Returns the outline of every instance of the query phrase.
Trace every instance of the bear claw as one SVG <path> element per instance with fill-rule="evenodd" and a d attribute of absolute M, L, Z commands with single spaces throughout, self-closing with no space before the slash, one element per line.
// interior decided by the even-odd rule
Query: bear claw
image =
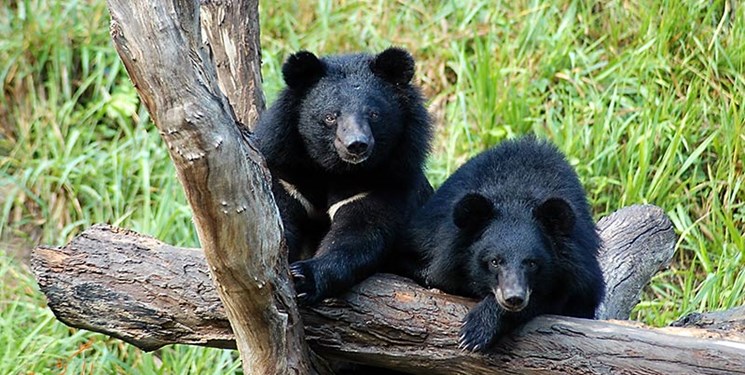
<path fill-rule="evenodd" d="M 312 305 L 319 302 L 323 293 L 318 290 L 315 280 L 313 268 L 311 263 L 307 261 L 300 261 L 290 265 L 290 271 L 293 278 L 296 293 L 296 297 L 299 303 L 305 305 Z"/>
<path fill-rule="evenodd" d="M 464 350 L 472 352 L 484 351 L 489 345 L 489 343 L 493 341 L 494 337 L 491 330 L 486 327 L 477 327 L 472 321 L 470 324 L 468 319 L 461 329 L 461 332 L 459 340 Z"/>
<path fill-rule="evenodd" d="M 300 266 L 296 264 L 297 265 L 292 265 L 290 268 L 291 275 L 295 278 L 305 279 L 305 275 L 303 274 Z"/>

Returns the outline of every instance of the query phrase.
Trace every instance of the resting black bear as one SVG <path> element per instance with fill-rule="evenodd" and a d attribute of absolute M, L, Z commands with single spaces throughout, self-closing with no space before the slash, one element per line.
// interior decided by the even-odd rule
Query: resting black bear
<path fill-rule="evenodd" d="M 507 141 L 475 157 L 457 170 L 413 217 L 403 250 L 409 247 L 420 262 L 409 270 L 409 274 L 425 285 L 438 288 L 446 292 L 483 299 L 466 316 L 461 330 L 460 345 L 469 350 L 487 350 L 504 334 L 540 314 L 557 314 L 591 319 L 604 295 L 604 283 L 597 259 L 597 253 L 601 243 L 591 216 L 585 193 L 575 172 L 554 145 L 531 138 L 524 138 L 514 141 Z"/>
<path fill-rule="evenodd" d="M 290 56 L 281 69 L 287 86 L 273 105 L 261 117 L 255 135 L 273 177 L 273 192 L 282 216 L 292 273 L 300 303 L 311 304 L 343 291 L 375 272 L 380 266 L 410 214 L 431 195 L 432 189 L 422 172 L 431 139 L 431 123 L 420 92 L 411 82 L 415 67 L 413 57 L 403 49 L 389 48 L 377 55 L 353 54 L 319 58 L 310 52 L 302 51 Z"/>

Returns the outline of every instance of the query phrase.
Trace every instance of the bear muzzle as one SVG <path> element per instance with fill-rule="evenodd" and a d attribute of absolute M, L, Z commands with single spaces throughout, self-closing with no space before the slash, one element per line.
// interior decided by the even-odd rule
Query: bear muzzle
<path fill-rule="evenodd" d="M 524 309 L 528 304 L 531 292 L 531 290 L 519 284 L 511 283 L 502 283 L 494 288 L 493 293 L 500 307 L 510 312 L 518 312 Z"/>
<path fill-rule="evenodd" d="M 364 162 L 371 154 L 375 143 L 369 125 L 366 121 L 361 121 L 351 116 L 347 117 L 343 116 L 339 121 L 336 132 L 336 137 L 334 141 L 334 146 L 340 158 L 347 163 L 356 164 Z"/>

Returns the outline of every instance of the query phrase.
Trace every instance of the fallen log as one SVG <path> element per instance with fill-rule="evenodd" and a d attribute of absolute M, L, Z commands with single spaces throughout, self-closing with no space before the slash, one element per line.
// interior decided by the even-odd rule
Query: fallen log
<path fill-rule="evenodd" d="M 340 298 L 326 300 L 319 307 L 301 310 L 307 339 L 315 352 L 329 359 L 340 359 L 417 373 L 444 374 L 517 373 L 680 373 L 745 374 L 745 334 L 714 328 L 672 328 L 652 329 L 633 322 L 587 320 L 550 316 L 539 317 L 501 342 L 494 354 L 484 355 L 462 352 L 457 346 L 457 334 L 462 318 L 475 301 L 423 288 L 404 278 L 382 274 L 368 279 Z M 149 351 L 173 343 L 234 348 L 233 335 L 200 250 L 174 247 L 135 232 L 104 225 L 97 225 L 85 231 L 62 248 L 39 247 L 35 250 L 32 260 L 33 269 L 55 315 L 68 325 L 107 334 Z M 599 318 L 604 319 L 626 319 L 648 279 L 671 259 L 676 238 L 670 222 L 659 208 L 652 206 L 632 206 L 619 211 L 599 222 L 600 233 L 605 243 L 600 259 L 607 279 L 608 296 Z M 739 320 L 741 325 L 743 317 L 735 315 L 730 322 Z"/>

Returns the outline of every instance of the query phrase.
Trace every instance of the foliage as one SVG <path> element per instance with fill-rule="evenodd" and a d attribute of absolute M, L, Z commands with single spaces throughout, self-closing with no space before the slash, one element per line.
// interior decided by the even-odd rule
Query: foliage
<path fill-rule="evenodd" d="M 583 180 L 598 218 L 628 204 L 649 203 L 662 207 L 672 219 L 680 236 L 674 264 L 656 277 L 631 318 L 662 326 L 686 312 L 727 308 L 745 303 L 745 178 L 743 172 L 745 137 L 745 8 L 729 0 L 655 0 L 594 2 L 585 0 L 453 1 L 343 1 L 295 2 L 281 0 L 261 3 L 264 88 L 270 102 L 282 85 L 279 69 L 285 55 L 302 48 L 323 54 L 357 50 L 377 51 L 394 44 L 411 49 L 418 61 L 418 75 L 438 124 L 438 138 L 428 167 L 431 180 L 437 185 L 470 156 L 504 139 L 529 132 L 552 139 L 567 154 Z M 238 367 L 229 352 L 185 347 L 166 348 L 148 355 L 116 340 L 68 328 L 53 319 L 25 266 L 12 258 L 9 244 L 60 244 L 94 223 L 107 222 L 147 233 L 176 245 L 197 246 L 188 208 L 165 149 L 108 39 L 108 13 L 102 0 L 0 2 L 0 238 L 0 357 L 0 373 L 171 373 L 236 372 Z"/>

